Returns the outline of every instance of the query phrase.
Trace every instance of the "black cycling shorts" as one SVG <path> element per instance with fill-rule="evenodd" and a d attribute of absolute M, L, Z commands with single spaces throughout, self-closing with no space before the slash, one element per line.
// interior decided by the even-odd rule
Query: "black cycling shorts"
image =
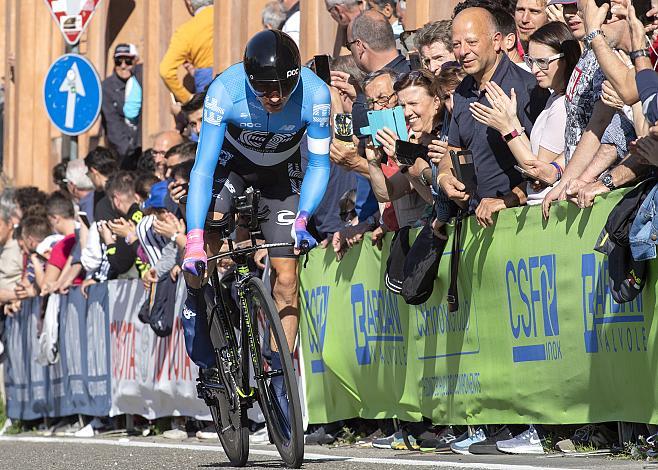
<path fill-rule="evenodd" d="M 300 163 L 289 160 L 271 167 L 259 167 L 245 159 L 230 159 L 225 166 L 219 164 L 214 174 L 213 199 L 211 206 L 211 210 L 218 213 L 225 214 L 231 210 L 232 198 L 237 195 L 241 195 L 247 187 L 251 186 L 261 192 L 260 209 L 266 206 L 270 209 L 269 218 L 261 223 L 262 234 L 267 243 L 287 243 L 294 242 L 292 231 L 299 203 L 299 191 L 301 187 L 302 176 Z M 296 258 L 292 246 L 268 249 L 269 256 L 273 258 Z M 240 160 L 242 164 L 236 164 Z"/>

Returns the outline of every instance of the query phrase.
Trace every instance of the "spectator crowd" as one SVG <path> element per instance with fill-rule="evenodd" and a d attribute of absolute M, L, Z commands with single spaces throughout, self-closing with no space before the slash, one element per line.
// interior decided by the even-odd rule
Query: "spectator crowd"
<path fill-rule="evenodd" d="M 472 215 L 483 228 L 495 226 L 497 212 L 520 205 L 541 205 L 544 218 L 550 217 L 552 202 L 566 200 L 582 209 L 592 206 L 599 195 L 652 178 L 658 161 L 658 76 L 655 71 L 657 14 L 649 0 L 613 0 L 600 6 L 596 0 L 464 0 L 456 6 L 451 20 L 431 21 L 415 31 L 406 26 L 404 0 L 325 0 L 326 8 L 338 25 L 329 81 L 332 103 L 331 175 L 326 194 L 309 227 L 322 249 L 333 250 L 338 261 L 357 243 L 381 244 L 384 234 L 426 226 L 437 244 L 446 243 L 446 223 Z M 58 190 L 49 195 L 33 187 L 14 187 L 6 180 L 0 198 L 0 300 L 8 317 L 16 313 L 25 298 L 61 293 L 114 279 L 140 278 L 145 287 L 164 297 L 180 274 L 180 263 L 185 244 L 184 204 L 203 114 L 204 91 L 212 80 L 212 0 L 185 0 L 193 17 L 175 32 L 159 71 L 174 100 L 172 126 L 143 143 L 141 136 L 141 66 L 135 45 L 119 44 L 114 51 L 115 72 L 103 82 L 103 123 L 106 144 L 90 151 L 85 158 L 58 165 L 53 172 Z M 407 443 L 389 421 L 349 424 L 380 433 L 372 446 L 403 449 L 409 446 L 437 452 L 478 453 L 543 453 L 550 427 L 495 424 L 468 429 L 426 422 L 405 424 Z M 263 28 L 284 30 L 299 44 L 299 1 L 273 0 L 262 11 Z M 403 155 L 395 129 L 381 128 L 373 135 L 361 134 L 368 125 L 368 112 L 401 109 L 410 141 L 421 154 Z M 575 431 L 571 441 L 584 444 L 612 440 L 613 430 L 605 425 L 589 425 Z M 325 423 L 309 430 L 306 443 L 329 444 L 346 423 Z M 656 241 L 638 226 L 633 234 L 655 250 Z M 187 87 L 176 72 L 182 65 L 194 79 Z M 636 246 L 633 255 L 646 260 L 652 255 Z M 160 327 L 159 335 L 171 333 L 171 322 Z M 262 252 L 255 261 L 263 268 Z M 472 178 L 463 177 L 470 167 Z"/>

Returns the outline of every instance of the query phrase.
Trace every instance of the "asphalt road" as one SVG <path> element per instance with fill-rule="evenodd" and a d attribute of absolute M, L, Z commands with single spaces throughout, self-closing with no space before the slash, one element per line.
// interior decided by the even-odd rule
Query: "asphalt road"
<path fill-rule="evenodd" d="M 0 470 L 47 469 L 58 470 L 99 469 L 127 469 L 131 470 L 152 469 L 202 469 L 231 468 L 218 443 L 207 443 L 192 439 L 172 442 L 161 438 L 134 438 L 100 437 L 85 439 L 61 437 L 49 438 L 21 435 L 0 437 Z M 310 470 L 341 470 L 358 469 L 375 470 L 432 467 L 444 469 L 536 470 L 565 469 L 658 469 L 658 463 L 641 462 L 609 457 L 568 457 L 556 454 L 548 456 L 485 456 L 429 455 L 412 452 L 351 447 L 333 448 L 307 445 L 303 468 Z M 249 467 L 274 469 L 283 467 L 274 446 L 251 446 Z"/>

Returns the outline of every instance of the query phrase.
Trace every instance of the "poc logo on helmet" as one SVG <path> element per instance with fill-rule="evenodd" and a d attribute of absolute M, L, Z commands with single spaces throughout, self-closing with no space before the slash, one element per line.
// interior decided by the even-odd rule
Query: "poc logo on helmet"
<path fill-rule="evenodd" d="M 287 74 L 286 78 L 290 78 L 292 76 L 298 75 L 299 73 L 299 68 L 291 70 L 290 69 L 287 73 Z"/>

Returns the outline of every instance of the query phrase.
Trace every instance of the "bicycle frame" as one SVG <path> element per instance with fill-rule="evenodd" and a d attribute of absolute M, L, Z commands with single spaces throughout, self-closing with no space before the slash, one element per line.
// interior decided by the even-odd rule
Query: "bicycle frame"
<path fill-rule="evenodd" d="M 255 389 L 249 385 L 247 356 L 251 358 L 255 380 L 260 380 L 271 375 L 263 371 L 257 327 L 254 323 L 256 319 L 254 312 L 250 312 L 244 285 L 253 277 L 248 265 L 248 255 L 258 250 L 279 247 L 290 247 L 295 243 L 274 243 L 257 245 L 256 235 L 260 233 L 259 224 L 258 201 L 260 195 L 256 191 L 243 206 L 235 204 L 237 210 L 228 214 L 228 219 L 221 228 L 222 238 L 228 243 L 228 251 L 208 258 L 208 262 L 229 257 L 236 263 L 236 283 L 238 298 L 238 305 L 240 312 L 241 355 L 238 354 L 238 347 L 235 337 L 235 332 L 228 316 L 228 304 L 220 287 L 220 280 L 216 269 L 212 276 L 212 283 L 215 293 L 215 305 L 211 314 L 210 323 L 211 325 L 218 310 L 222 310 L 218 317 L 229 354 L 229 365 L 233 374 L 240 356 L 242 362 L 243 375 L 241 384 L 236 384 L 236 394 L 250 407 L 255 399 Z M 245 226 L 249 229 L 251 246 L 236 249 L 233 241 L 229 236 L 235 229 L 235 215 L 249 215 L 249 223 Z M 224 374 L 222 364 L 225 359 L 217 353 L 217 358 L 220 371 Z M 225 378 L 224 383 L 231 383 Z"/>

